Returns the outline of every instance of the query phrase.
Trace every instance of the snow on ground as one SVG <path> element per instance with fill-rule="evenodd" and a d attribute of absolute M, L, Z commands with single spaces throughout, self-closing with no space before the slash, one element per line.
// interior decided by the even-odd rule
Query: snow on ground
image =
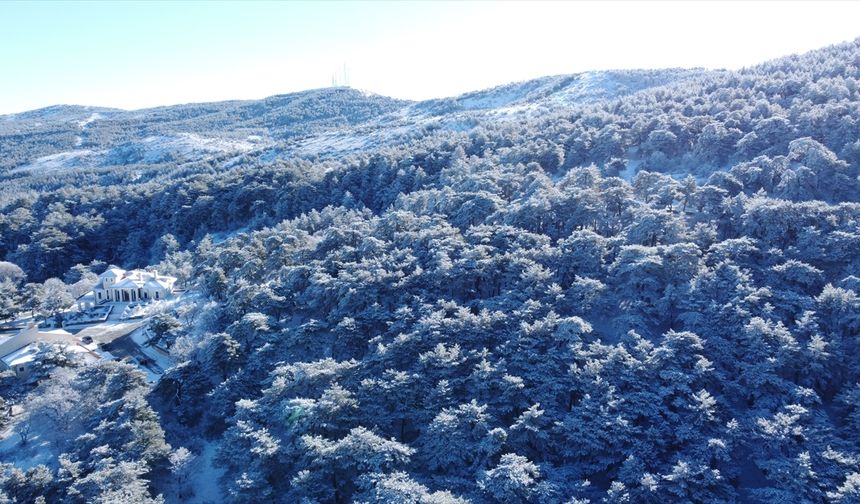
<path fill-rule="evenodd" d="M 268 149 L 259 156 L 260 161 L 271 162 L 278 159 L 286 159 L 293 156 L 304 157 L 317 156 L 329 158 L 403 141 L 410 134 L 425 123 L 415 123 L 412 117 L 413 123 L 380 127 L 379 123 L 372 123 L 368 126 L 357 129 L 349 128 L 329 131 L 315 135 L 309 136 L 281 146 Z M 438 125 L 438 119 L 431 119 Z"/>
<path fill-rule="evenodd" d="M 41 173 L 87 165 L 95 157 L 97 153 L 87 149 L 84 150 L 68 151 L 41 157 L 26 165 L 13 169 L 12 173 L 20 172 L 37 171 Z"/>
<path fill-rule="evenodd" d="M 133 362 L 129 363 L 136 365 L 138 369 L 146 375 L 146 379 L 148 384 L 152 387 L 160 381 L 161 374 L 155 372 L 144 366 L 138 364 Z"/>
<path fill-rule="evenodd" d="M 509 89 L 503 90 L 480 92 L 472 95 L 467 95 L 457 101 L 465 110 L 482 109 L 493 109 L 506 106 L 522 98 L 523 94 L 522 90 L 518 87 L 513 86 Z"/>
<path fill-rule="evenodd" d="M 150 136 L 138 141 L 123 145 L 106 152 L 105 164 L 125 164 L 129 162 L 147 164 L 154 164 L 176 159 L 177 157 L 191 160 L 204 158 L 209 155 L 231 152 L 248 152 L 257 146 L 249 141 L 205 137 L 192 133 L 181 133 L 175 136 Z"/>
<path fill-rule="evenodd" d="M 525 116 L 532 117 L 545 108 L 539 103 L 527 103 L 525 104 L 517 104 L 498 108 L 488 111 L 488 116 L 501 119 L 520 116 Z"/>
<path fill-rule="evenodd" d="M 226 231 L 210 233 L 209 236 L 213 244 L 217 245 L 226 241 L 241 234 L 245 233 L 249 233 L 251 230 L 250 226 L 243 226 L 243 227 L 230 231 Z"/>
<path fill-rule="evenodd" d="M 26 414 L 20 409 L 12 423 L 0 432 L 0 462 L 13 464 L 20 469 L 26 470 L 40 464 L 52 465 L 56 459 L 55 445 L 40 431 L 38 422 L 30 423 L 31 428 L 27 443 L 22 445 L 18 432 L 29 422 L 22 422 Z"/>
<path fill-rule="evenodd" d="M 575 81 L 558 92 L 553 94 L 548 98 L 556 104 L 589 103 L 608 97 L 619 95 L 624 90 L 624 86 L 614 80 L 605 72 L 595 71 L 578 74 Z"/>
<path fill-rule="evenodd" d="M 88 327 L 80 331 L 75 335 L 81 338 L 88 336 L 98 343 L 106 344 L 126 335 L 133 331 L 145 323 L 140 320 L 136 320 L 125 322 L 121 322 L 114 320 L 108 320 L 108 321 Z M 114 317 L 112 312 L 111 317 Z"/>
<path fill-rule="evenodd" d="M 102 118 L 102 115 L 96 112 L 91 114 L 88 118 L 83 120 L 77 121 L 78 126 L 82 128 L 83 128 L 94 121 Z"/>
<path fill-rule="evenodd" d="M 635 159 L 629 159 L 624 170 L 620 172 L 618 176 L 623 179 L 629 183 L 631 183 L 633 178 L 638 171 L 643 161 Z"/>
<path fill-rule="evenodd" d="M 175 136 L 150 136 L 138 141 L 126 143 L 108 150 L 99 150 L 81 149 L 62 152 L 38 158 L 28 164 L 12 170 L 13 173 L 36 171 L 42 173 L 79 167 L 92 167 L 131 164 L 155 164 L 173 160 L 201 160 L 213 155 L 233 152 L 244 153 L 260 147 L 259 141 L 229 139 L 206 137 L 191 133 L 181 133 Z M 80 146 L 83 140 L 79 134 L 75 141 L 75 146 Z"/>
<path fill-rule="evenodd" d="M 81 130 L 82 135 L 87 126 L 94 121 L 102 118 L 102 115 L 96 112 L 94 112 L 86 119 L 74 121 L 78 126 Z M 78 147 L 81 146 L 83 141 L 83 137 L 79 135 L 75 137 L 74 147 Z"/>
<path fill-rule="evenodd" d="M 140 351 L 153 361 L 155 362 L 157 366 L 163 370 L 166 370 L 174 365 L 173 360 L 165 353 L 152 346 L 148 345 L 148 341 L 151 336 L 147 328 L 139 328 L 139 329 L 130 334 L 131 339 L 140 347 Z"/>
<path fill-rule="evenodd" d="M 305 139 L 294 148 L 293 147 L 292 152 L 298 155 L 316 155 L 325 152 L 348 152 L 362 150 L 367 146 L 368 141 L 367 137 L 352 133 L 345 134 L 340 131 L 330 131 L 323 134 Z"/>
<path fill-rule="evenodd" d="M 181 133 L 175 137 L 149 137 L 145 139 L 143 143 L 150 144 L 158 144 L 161 148 L 168 147 L 173 149 L 180 154 L 191 154 L 195 152 L 222 152 L 247 151 L 255 148 L 254 142 L 246 140 L 234 140 L 221 138 L 205 137 L 192 133 Z"/>
<path fill-rule="evenodd" d="M 178 296 L 177 298 L 158 300 L 149 300 L 145 302 L 121 303 L 117 303 L 118 306 L 111 313 L 113 316 L 115 311 L 117 315 L 110 318 L 122 320 L 147 318 L 157 314 L 165 312 L 173 308 L 178 300 Z"/>
<path fill-rule="evenodd" d="M 211 504 L 223 501 L 217 482 L 223 473 L 223 470 L 214 466 L 213 462 L 217 449 L 217 444 L 213 442 L 205 444 L 201 453 L 195 453 L 198 458 L 196 462 L 196 471 L 193 471 L 188 480 L 188 484 L 194 491 L 194 496 L 184 501 L 189 504 Z"/>

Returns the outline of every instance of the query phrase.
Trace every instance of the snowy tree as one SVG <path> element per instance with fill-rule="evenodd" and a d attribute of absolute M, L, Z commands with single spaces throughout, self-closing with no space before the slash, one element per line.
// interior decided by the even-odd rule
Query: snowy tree
<path fill-rule="evenodd" d="M 308 451 L 309 469 L 300 471 L 292 481 L 293 488 L 301 495 L 307 495 L 337 503 L 348 501 L 362 475 L 384 472 L 403 466 L 408 462 L 414 450 L 397 442 L 384 440 L 365 428 L 359 427 L 351 430 L 347 436 L 334 442 L 320 437 L 304 436 L 302 441 Z"/>
<path fill-rule="evenodd" d="M 195 469 L 196 457 L 186 447 L 180 447 L 171 453 L 168 459 L 170 466 L 170 472 L 174 475 L 176 484 L 178 488 L 178 495 L 181 499 L 189 492 L 185 487 L 189 477 Z"/>
<path fill-rule="evenodd" d="M 355 496 L 355 502 L 362 504 L 382 503 L 403 504 L 466 504 L 470 501 L 456 496 L 447 491 L 440 491 L 432 492 L 425 486 L 415 481 L 404 472 L 394 472 L 389 474 L 373 473 L 360 477 L 359 482 L 362 491 Z"/>
<path fill-rule="evenodd" d="M 441 471 L 453 475 L 467 475 L 488 465 L 492 456 L 499 452 L 507 436 L 503 429 L 491 427 L 491 418 L 486 414 L 487 407 L 471 402 L 452 408 L 447 408 L 438 413 L 422 435 L 420 453 L 431 470 Z"/>
<path fill-rule="evenodd" d="M 14 318 L 22 309 L 20 294 L 18 288 L 11 280 L 6 279 L 1 281 L 0 282 L 0 320 L 6 320 Z"/>
<path fill-rule="evenodd" d="M 486 471 L 478 482 L 479 487 L 493 497 L 494 501 L 502 503 L 518 503 L 535 501 L 537 481 L 540 477 L 540 469 L 526 458 L 519 455 L 509 453 L 501 456 L 499 464 L 492 469 Z"/>
<path fill-rule="evenodd" d="M 74 300 L 67 286 L 60 280 L 52 278 L 45 281 L 42 293 L 38 303 L 38 311 L 46 316 L 46 318 L 53 318 L 57 324 L 62 322 L 61 312 L 72 305 Z"/>

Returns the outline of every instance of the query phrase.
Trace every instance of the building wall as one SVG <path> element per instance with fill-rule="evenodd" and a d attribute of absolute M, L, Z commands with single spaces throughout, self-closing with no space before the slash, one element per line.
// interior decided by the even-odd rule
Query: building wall
<path fill-rule="evenodd" d="M 159 299 L 165 299 L 171 294 L 167 290 L 163 288 L 159 289 L 152 287 L 146 287 L 145 289 L 147 293 L 149 299 L 154 300 Z M 158 294 L 158 297 L 155 295 Z"/>
<path fill-rule="evenodd" d="M 151 277 L 155 277 L 158 273 L 141 273 L 137 270 L 126 271 L 126 275 L 144 282 L 144 286 L 134 289 L 135 293 L 135 301 L 139 301 L 160 300 L 170 298 L 173 291 L 173 283 L 164 277 L 160 277 L 159 281 L 166 281 L 170 283 L 169 288 L 151 286 L 147 283 Z M 125 292 L 131 293 L 132 289 L 116 289 L 115 287 L 120 279 L 113 277 L 101 277 L 102 285 L 105 289 L 95 289 L 93 290 L 97 303 L 106 302 L 125 301 L 120 293 Z M 102 299 L 97 298 L 100 292 L 102 295 Z"/>

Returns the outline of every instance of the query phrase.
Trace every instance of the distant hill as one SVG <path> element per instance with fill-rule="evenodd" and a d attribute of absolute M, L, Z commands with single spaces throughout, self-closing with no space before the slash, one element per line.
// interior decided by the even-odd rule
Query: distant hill
<path fill-rule="evenodd" d="M 618 98 L 641 90 L 703 75 L 704 70 L 664 70 L 604 71 L 541 78 L 468 93 L 456 97 L 415 102 L 394 99 L 345 87 L 325 88 L 269 97 L 261 100 L 235 101 L 177 105 L 130 111 L 106 108 L 62 105 L 0 117 L 0 146 L 5 154 L 0 163 L 0 169 L 49 170 L 75 167 L 124 165 L 137 163 L 150 164 L 174 160 L 198 160 L 227 153 L 243 153 L 268 147 L 276 149 L 277 153 L 318 154 L 322 151 L 340 152 L 347 145 L 363 147 L 385 143 L 385 134 L 363 139 L 367 128 L 421 126 L 429 120 L 460 121 L 462 113 L 494 114 L 498 117 L 520 116 L 536 110 L 586 104 Z M 344 136 L 356 136 L 362 141 L 344 141 Z M 282 143 L 298 138 L 304 142 L 288 145 Z"/>
<path fill-rule="evenodd" d="M 295 136 L 358 124 L 397 109 L 408 102 L 370 94 L 347 88 L 328 88 L 270 97 L 261 100 L 192 104 L 128 111 L 90 107 L 58 106 L 12 115 L 0 116 L 0 148 L 4 153 L 0 170 L 23 167 L 27 169 L 120 165 L 136 162 L 159 161 L 172 158 L 199 159 L 212 153 L 228 151 L 241 152 L 258 143 L 268 144 Z M 129 152 L 150 152 L 156 143 L 160 155 L 123 155 Z"/>
<path fill-rule="evenodd" d="M 665 85 L 683 80 L 708 74 L 710 72 L 700 69 L 666 69 L 664 70 L 631 70 L 597 71 L 575 74 L 546 77 L 499 86 L 489 89 L 467 93 L 456 97 L 424 101 L 415 105 L 414 109 L 436 114 L 473 110 L 506 110 L 538 105 L 547 106 L 582 105 L 621 97 L 652 87 Z"/>

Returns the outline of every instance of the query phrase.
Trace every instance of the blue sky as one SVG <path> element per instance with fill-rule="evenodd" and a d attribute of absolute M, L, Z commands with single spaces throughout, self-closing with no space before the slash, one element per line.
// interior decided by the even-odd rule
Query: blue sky
<path fill-rule="evenodd" d="M 61 103 L 137 108 L 176 103 L 255 98 L 330 85 L 332 73 L 347 64 L 352 86 L 399 98 L 421 99 L 451 95 L 518 80 L 594 69 L 682 67 L 737 68 L 787 54 L 860 37 L 860 2 L 603 2 L 284 2 L 5 2 L 0 3 L 0 115 Z"/>

